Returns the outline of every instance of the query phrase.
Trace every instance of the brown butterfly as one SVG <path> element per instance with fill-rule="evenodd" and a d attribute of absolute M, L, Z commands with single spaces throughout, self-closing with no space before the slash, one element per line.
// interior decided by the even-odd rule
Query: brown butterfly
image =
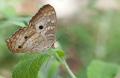
<path fill-rule="evenodd" d="M 53 46 L 56 40 L 55 33 L 57 19 L 56 18 L 56 13 L 54 9 L 51 5 L 47 4 L 48 5 L 45 5 L 41 8 L 40 9 L 36 15 L 32 17 L 32 18 L 29 23 L 28 27 L 25 27 L 20 29 L 12 35 L 12 37 L 7 40 L 7 44 L 9 49 L 13 52 L 17 53 L 22 52 L 27 52 L 25 51 L 31 52 L 35 51 L 40 52 L 48 49 L 52 47 L 52 44 Z"/>

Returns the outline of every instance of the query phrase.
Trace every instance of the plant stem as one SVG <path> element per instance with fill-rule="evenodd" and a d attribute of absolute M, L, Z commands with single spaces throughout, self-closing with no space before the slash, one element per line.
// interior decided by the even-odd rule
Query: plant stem
<path fill-rule="evenodd" d="M 70 69 L 68 65 L 64 59 L 62 60 L 64 61 L 62 61 L 66 68 L 68 72 L 72 78 L 76 78 L 76 77 Z"/>
<path fill-rule="evenodd" d="M 61 58 L 56 52 L 56 56 L 58 60 L 62 63 L 63 63 L 71 77 L 72 78 L 77 78 L 73 73 L 66 62 L 64 58 Z"/>

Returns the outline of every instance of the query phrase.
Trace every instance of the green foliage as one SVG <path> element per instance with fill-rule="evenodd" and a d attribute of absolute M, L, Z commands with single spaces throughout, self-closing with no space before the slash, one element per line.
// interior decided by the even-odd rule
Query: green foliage
<path fill-rule="evenodd" d="M 118 10 L 112 10 L 112 9 L 108 11 L 100 9 L 96 6 L 96 2 L 97 4 L 98 0 L 89 0 L 88 2 L 88 6 L 83 7 L 81 10 L 80 17 L 87 19 L 88 20 L 83 20 L 83 24 L 81 21 L 76 24 L 76 20 L 72 18 L 73 22 L 70 21 L 70 22 L 57 26 L 58 27 L 57 32 L 57 41 L 63 46 L 61 46 L 65 51 L 58 49 L 49 50 L 47 54 L 30 54 L 20 57 L 20 61 L 15 67 L 13 71 L 13 78 L 33 78 L 37 77 L 42 78 L 55 78 L 59 77 L 58 73 L 60 64 L 62 64 L 61 59 L 64 59 L 65 55 L 65 52 L 67 52 L 66 55 L 69 56 L 69 54 L 74 56 L 73 58 L 69 57 L 76 60 L 76 59 L 80 60 L 79 62 L 81 65 L 80 71 L 77 76 L 79 78 L 87 78 L 86 76 L 86 72 L 87 72 L 88 78 L 112 78 L 115 76 L 118 70 L 119 66 L 113 64 L 116 64 L 114 63 L 120 64 L 120 58 L 119 60 L 120 50 L 120 21 L 120 11 Z M 28 25 L 28 21 L 30 20 L 30 16 L 19 16 L 19 15 L 16 10 L 18 4 L 19 5 L 23 0 L 0 0 L 0 68 L 4 69 L 3 66 L 8 65 L 10 70 L 14 66 L 12 65 L 10 66 L 11 62 L 15 62 L 13 63 L 16 64 L 16 60 L 18 56 L 11 54 L 6 45 L 6 44 L 5 40 L 13 34 L 20 27 L 24 27 Z M 112 64 L 101 62 L 103 61 L 94 61 L 89 65 L 88 65 L 91 61 L 99 58 L 100 54 L 99 53 L 96 57 L 97 52 L 95 48 L 97 46 L 96 42 L 102 43 L 103 41 L 104 45 L 99 45 L 101 47 L 96 48 L 98 48 L 102 47 L 106 50 L 104 51 L 99 52 L 106 56 L 100 60 L 106 61 L 112 63 Z M 105 31 L 99 32 L 100 29 Z M 9 61 L 7 60 L 12 60 L 13 61 Z M 88 71 L 86 70 L 88 67 Z M 0 69 L 0 73 L 1 75 L 1 71 Z M 71 62 L 70 65 L 72 65 Z M 108 28 L 105 27 L 107 26 Z M 106 39 L 103 38 L 105 37 Z M 74 65 L 73 68 L 74 70 Z"/>
<path fill-rule="evenodd" d="M 47 61 L 50 61 L 50 58 L 55 55 L 57 54 L 59 58 L 63 58 L 64 52 L 62 50 L 58 49 L 55 49 L 48 51 L 50 52 L 51 51 L 51 53 L 45 54 L 39 54 L 41 53 L 37 54 L 39 53 L 35 54 L 37 53 L 33 54 L 29 54 L 22 56 L 22 57 L 21 61 L 17 64 L 13 71 L 13 73 L 12 77 L 15 78 L 37 78 L 38 77 L 38 73 L 41 68 L 44 64 L 46 64 Z M 57 69 L 59 65 L 60 64 L 56 61 L 57 62 L 54 61 L 53 65 L 52 63 L 48 71 L 48 75 L 46 72 L 47 77 L 45 78 L 53 78 L 53 77 L 55 73 L 58 69 Z M 46 67 L 45 68 L 47 71 Z"/>
<path fill-rule="evenodd" d="M 39 69 L 49 58 L 49 57 L 51 57 L 46 54 L 40 55 L 42 54 L 33 54 L 29 56 L 29 58 L 22 60 L 18 63 L 14 69 L 12 77 L 15 78 L 37 78 Z"/>
<path fill-rule="evenodd" d="M 4 16 L 6 18 L 11 18 L 15 17 L 17 13 L 16 12 L 15 5 L 20 4 L 21 1 L 19 0 L 15 1 L 17 0 L 9 0 L 11 1 L 5 0 L 1 0 L 0 3 L 0 11 L 3 17 Z"/>
<path fill-rule="evenodd" d="M 63 50 L 59 49 L 54 49 L 55 53 L 56 51 L 57 57 L 64 58 L 65 56 L 65 54 Z"/>
<path fill-rule="evenodd" d="M 54 62 L 50 63 L 51 64 L 47 72 L 48 72 L 47 75 L 47 77 L 45 78 L 58 78 L 58 76 L 59 76 L 57 71 L 59 71 L 59 69 L 60 63 L 57 61 L 55 61 L 51 60 Z"/>
<path fill-rule="evenodd" d="M 88 67 L 88 69 L 87 74 L 88 78 L 115 78 L 116 75 L 118 71 L 119 67 L 118 65 L 107 63 L 101 61 L 95 60 L 93 61 L 92 62 Z"/>

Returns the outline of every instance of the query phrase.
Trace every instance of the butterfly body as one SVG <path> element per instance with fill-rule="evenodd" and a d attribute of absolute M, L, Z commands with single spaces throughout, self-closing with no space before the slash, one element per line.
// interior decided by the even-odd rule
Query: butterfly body
<path fill-rule="evenodd" d="M 27 52 L 27 51 L 31 52 L 35 51 L 33 52 L 37 51 L 37 52 L 39 51 L 40 52 L 50 48 L 55 43 L 56 39 L 55 35 L 56 21 L 56 14 L 54 8 L 50 5 L 49 4 L 44 6 L 38 11 L 38 13 L 34 16 L 33 16 L 29 23 L 28 27 L 25 27 L 20 29 L 12 35 L 12 37 L 7 40 L 7 44 L 9 49 L 13 52 L 17 53 L 22 52 Z"/>

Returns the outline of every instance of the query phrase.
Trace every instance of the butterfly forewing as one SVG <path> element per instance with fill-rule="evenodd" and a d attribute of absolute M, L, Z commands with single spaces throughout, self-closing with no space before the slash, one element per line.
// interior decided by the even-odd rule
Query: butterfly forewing
<path fill-rule="evenodd" d="M 29 26 L 25 28 L 19 29 L 7 42 L 9 48 L 14 52 L 20 52 L 31 51 L 29 52 L 36 51 L 42 51 L 51 47 L 54 43 L 56 39 L 55 36 L 56 20 L 56 14 L 54 8 L 50 5 L 49 4 L 44 6 L 38 11 L 38 13 L 34 16 L 33 16 L 29 23 Z"/>
<path fill-rule="evenodd" d="M 45 40 L 44 39 L 40 34 L 36 33 L 31 37 L 31 38 L 27 40 L 25 44 L 22 46 L 26 49 L 23 51 L 30 51 L 28 52 L 39 51 L 43 51 L 45 46 Z"/>
<path fill-rule="evenodd" d="M 24 51 L 25 50 L 25 46 L 24 48 L 23 46 L 30 37 L 34 34 L 35 34 L 35 28 L 29 27 L 31 28 L 25 28 L 25 27 L 20 29 L 16 32 L 14 33 L 16 34 L 12 35 L 12 37 L 7 40 L 7 43 L 10 50 L 14 52 Z M 31 29 L 32 29 L 32 30 L 31 31 Z M 31 42 L 30 41 L 30 43 L 31 43 Z"/>

